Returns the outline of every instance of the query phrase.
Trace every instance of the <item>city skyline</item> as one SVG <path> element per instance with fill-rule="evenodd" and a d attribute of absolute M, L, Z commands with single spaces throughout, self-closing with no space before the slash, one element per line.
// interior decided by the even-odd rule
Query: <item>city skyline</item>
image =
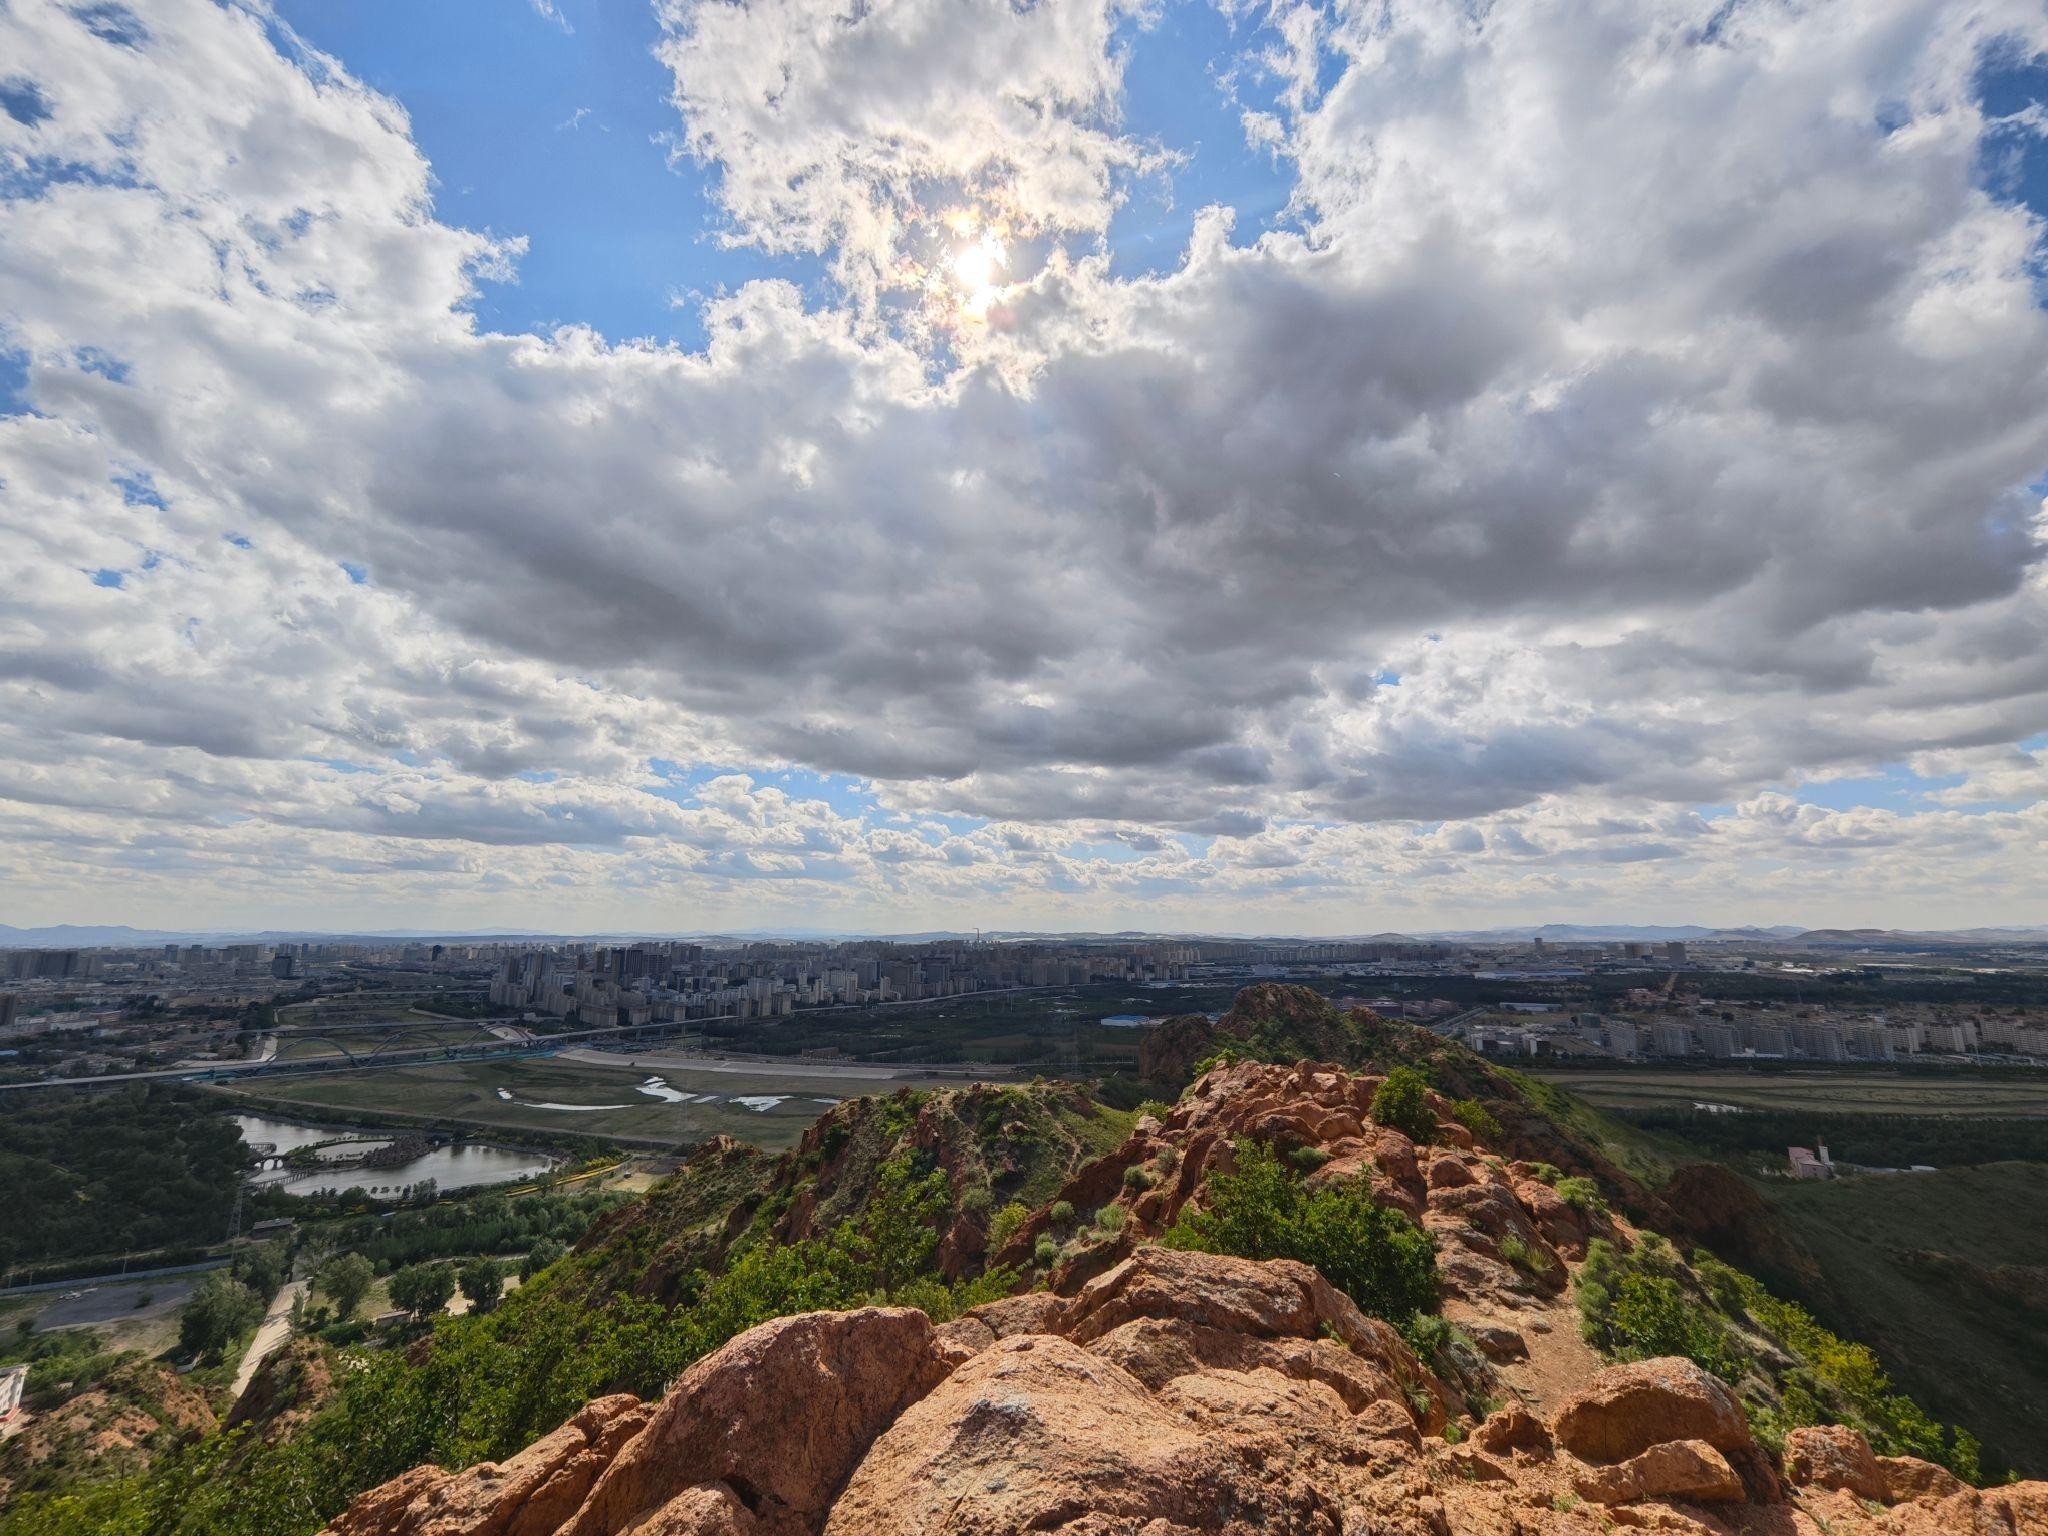
<path fill-rule="evenodd" d="M 364 5 L 17 2 L 0 11 L 0 923 L 328 932 L 1109 931 L 1326 936 L 1628 921 L 1948 930 L 2048 922 L 2048 20 L 2031 0 L 1869 0 L 1854 7 L 1625 0 L 1505 7 L 951 0 Z"/>

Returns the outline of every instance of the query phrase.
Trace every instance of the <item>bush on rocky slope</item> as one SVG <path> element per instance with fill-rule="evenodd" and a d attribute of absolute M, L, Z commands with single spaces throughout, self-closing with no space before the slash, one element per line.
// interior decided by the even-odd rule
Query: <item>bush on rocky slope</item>
<path fill-rule="evenodd" d="M 1353 1184 L 1306 1187 L 1266 1144 L 1253 1142 L 1239 1148 L 1236 1171 L 1209 1178 L 1205 1209 L 1185 1208 L 1162 1240 L 1171 1249 L 1227 1254 L 1250 1259 L 1294 1259 L 1312 1266 L 1367 1313 L 1401 1325 L 1418 1313 L 1435 1312 L 1439 1302 L 1434 1240 L 1401 1213 L 1374 1203 L 1368 1190 Z"/>

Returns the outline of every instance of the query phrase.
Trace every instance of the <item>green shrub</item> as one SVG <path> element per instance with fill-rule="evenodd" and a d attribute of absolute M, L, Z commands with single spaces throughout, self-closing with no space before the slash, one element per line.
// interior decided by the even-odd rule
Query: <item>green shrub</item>
<path fill-rule="evenodd" d="M 1980 1449 L 1974 1437 L 1959 1427 L 1947 1431 L 1908 1396 L 1896 1392 L 1876 1355 L 1865 1346 L 1839 1337 L 1816 1321 L 1802 1306 L 1774 1296 L 1756 1279 L 1703 1254 L 1694 1259 L 1699 1278 L 1724 1309 L 1772 1335 L 1800 1364 L 1781 1381 L 1778 1406 L 1754 1415 L 1759 1436 L 1777 1443 L 1790 1428 L 1811 1424 L 1848 1423 L 1860 1430 L 1879 1454 L 1912 1456 L 1944 1465 L 1972 1483 L 1981 1475 Z"/>
<path fill-rule="evenodd" d="M 1076 1209 L 1070 1201 L 1062 1199 L 1053 1203 L 1048 1213 L 1051 1224 L 1056 1227 L 1064 1228 L 1071 1227 L 1076 1218 Z"/>
<path fill-rule="evenodd" d="M 1155 1176 L 1147 1169 L 1141 1165 L 1133 1165 L 1125 1170 L 1122 1181 L 1125 1187 L 1134 1191 L 1141 1192 L 1152 1188 L 1155 1182 Z"/>
<path fill-rule="evenodd" d="M 1329 1161 L 1331 1155 L 1322 1148 L 1314 1146 L 1300 1146 L 1289 1152 L 1288 1162 L 1296 1169 L 1304 1173 L 1312 1172 L 1321 1167 Z"/>
<path fill-rule="evenodd" d="M 1498 1252 L 1503 1261 L 1522 1272 L 1534 1276 L 1547 1273 L 1550 1267 L 1549 1259 L 1542 1251 L 1515 1235 L 1509 1234 L 1501 1239 L 1498 1245 Z"/>
<path fill-rule="evenodd" d="M 985 1184 L 975 1184 L 966 1189 L 959 1198 L 959 1208 L 965 1214 L 978 1217 L 990 1215 L 994 1208 L 994 1192 Z"/>
<path fill-rule="evenodd" d="M 1556 1186 L 1563 1176 L 1561 1170 L 1548 1162 L 1537 1162 L 1529 1165 L 1530 1175 L 1546 1185 Z"/>
<path fill-rule="evenodd" d="M 1554 1186 L 1559 1196 L 1568 1206 L 1589 1216 L 1604 1216 L 1608 1208 L 1597 1183 L 1591 1178 L 1579 1176 L 1559 1179 Z"/>
<path fill-rule="evenodd" d="M 1371 1118 L 1379 1124 L 1400 1132 L 1420 1146 L 1434 1139 L 1436 1120 L 1427 1103 L 1427 1082 L 1421 1073 L 1410 1067 L 1398 1067 L 1389 1073 L 1376 1091 L 1370 1107 Z"/>
<path fill-rule="evenodd" d="M 1439 1314 L 1418 1312 L 1399 1324 L 1399 1331 L 1417 1357 L 1426 1363 L 1434 1361 L 1452 1342 L 1453 1332 L 1451 1324 Z"/>
<path fill-rule="evenodd" d="M 1106 1205 L 1095 1212 L 1094 1225 L 1106 1235 L 1115 1235 L 1121 1231 L 1126 1221 L 1126 1212 L 1120 1205 Z"/>
<path fill-rule="evenodd" d="M 1678 1277 L 1676 1258 L 1667 1242 L 1648 1235 L 1626 1255 L 1602 1238 L 1592 1242 L 1578 1278 L 1577 1293 L 1584 1337 L 1610 1359 L 1633 1360 L 1678 1354 L 1730 1382 L 1739 1378 L 1742 1370 L 1717 1312 L 1687 1295 Z"/>
<path fill-rule="evenodd" d="M 1020 1202 L 1012 1201 L 995 1213 L 989 1228 L 989 1248 L 992 1252 L 1002 1249 L 1025 1225 L 1029 1219 L 1030 1211 Z"/>
<path fill-rule="evenodd" d="M 1453 1101 L 1451 1111 L 1453 1119 L 1470 1131 L 1476 1139 L 1486 1142 L 1497 1141 L 1503 1133 L 1499 1120 L 1478 1099 L 1466 1098 Z"/>
<path fill-rule="evenodd" d="M 1155 1159 L 1161 1171 L 1169 1174 L 1179 1167 L 1181 1159 L 1180 1149 L 1171 1143 L 1161 1147 Z"/>
<path fill-rule="evenodd" d="M 1308 1189 L 1264 1143 L 1240 1142 L 1236 1172 L 1212 1175 L 1207 1184 L 1207 1210 L 1184 1210 L 1164 1238 L 1165 1246 L 1259 1259 L 1290 1258 L 1310 1264 L 1368 1313 L 1398 1322 L 1439 1305 L 1434 1240 L 1401 1213 L 1374 1204 L 1367 1189 L 1355 1183 Z"/>
<path fill-rule="evenodd" d="M 1036 1263 L 1041 1267 L 1050 1267 L 1059 1257 L 1059 1246 L 1051 1236 L 1041 1236 L 1035 1245 L 1034 1256 Z"/>
<path fill-rule="evenodd" d="M 1172 1107 L 1156 1099 L 1148 1099 L 1138 1104 L 1135 1111 L 1136 1117 L 1141 1118 L 1149 1115 L 1162 1121 L 1170 1114 Z"/>

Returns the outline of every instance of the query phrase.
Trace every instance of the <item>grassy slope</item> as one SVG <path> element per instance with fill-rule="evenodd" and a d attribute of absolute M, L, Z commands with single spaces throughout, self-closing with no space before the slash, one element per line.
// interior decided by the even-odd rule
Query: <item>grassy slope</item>
<path fill-rule="evenodd" d="M 1767 1197 L 1822 1267 L 1827 1289 L 1809 1299 L 1825 1322 L 1876 1347 L 1899 1384 L 1937 1416 L 1967 1425 L 1985 1442 L 1987 1464 L 2012 1465 L 2028 1476 L 2048 1475 L 2048 1273 L 2048 1168 L 2032 1163 L 2003 1163 L 1924 1174 L 1773 1187 Z M 1999 1266 L 2033 1268 L 2030 1275 Z"/>

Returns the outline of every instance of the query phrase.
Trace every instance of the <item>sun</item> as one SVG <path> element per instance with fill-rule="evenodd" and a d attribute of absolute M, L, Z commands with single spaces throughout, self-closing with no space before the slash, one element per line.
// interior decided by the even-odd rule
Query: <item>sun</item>
<path fill-rule="evenodd" d="M 997 274 L 1000 257 L 999 249 L 985 239 L 956 251 L 952 264 L 954 275 L 961 286 L 971 292 L 991 287 Z"/>
<path fill-rule="evenodd" d="M 992 231 L 983 231 L 978 237 L 956 247 L 950 259 L 950 271 L 961 309 L 971 316 L 981 317 L 1003 293 L 1002 275 L 1008 268 L 1008 254 L 1000 238 Z"/>

